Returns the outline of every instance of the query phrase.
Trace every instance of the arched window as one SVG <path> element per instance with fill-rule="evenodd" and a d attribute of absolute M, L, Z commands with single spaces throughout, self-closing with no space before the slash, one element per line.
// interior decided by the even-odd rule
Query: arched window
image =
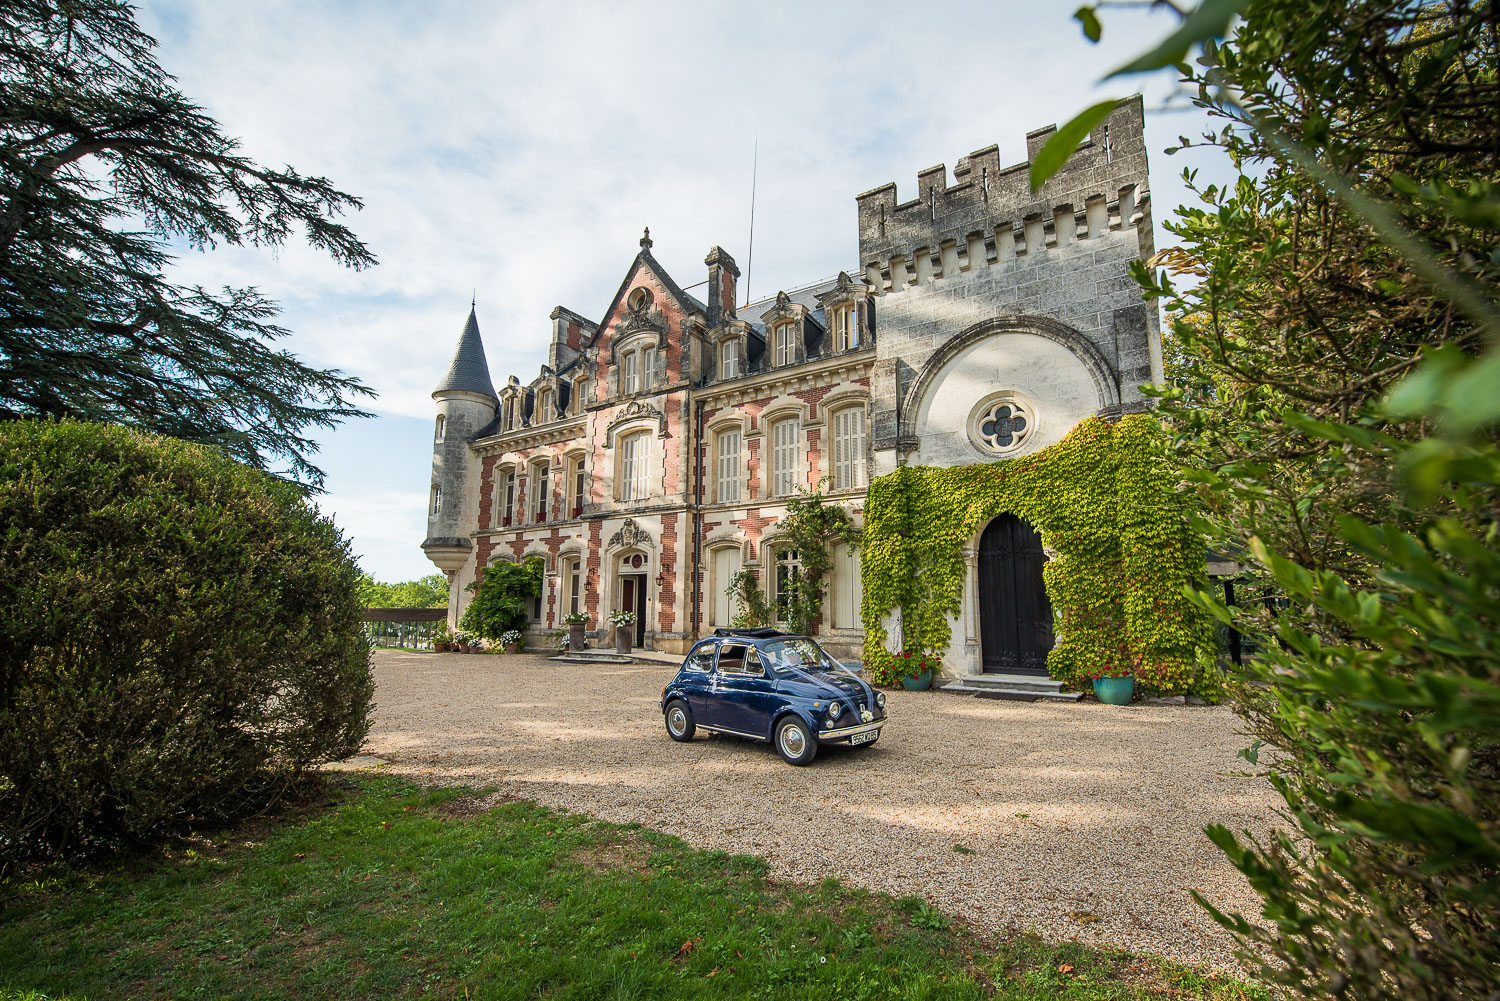
<path fill-rule="evenodd" d="M 718 502 L 737 502 L 741 496 L 741 432 L 738 427 L 718 432 L 715 441 L 715 447 L 717 467 L 715 482 L 716 489 L 715 496 Z"/>
<path fill-rule="evenodd" d="M 772 427 L 771 484 L 771 495 L 777 497 L 785 497 L 793 494 L 802 477 L 802 458 L 800 421 L 796 417 L 780 420 Z"/>
<path fill-rule="evenodd" d="M 726 379 L 736 378 L 740 375 L 739 352 L 738 340 L 730 340 L 720 344 L 720 368 L 721 378 Z"/>
<path fill-rule="evenodd" d="M 528 507 L 534 523 L 545 523 L 548 519 L 548 506 L 550 491 L 550 476 L 551 468 L 550 461 L 545 459 L 531 465 L 529 476 L 528 490 L 529 496 Z"/>
<path fill-rule="evenodd" d="M 496 479 L 494 508 L 497 513 L 496 524 L 501 527 L 508 527 L 513 524 L 515 516 L 516 486 L 516 474 L 513 467 L 508 466 L 500 469 L 497 473 Z"/>
<path fill-rule="evenodd" d="M 773 565 L 771 601 L 778 624 L 789 625 L 791 604 L 796 598 L 802 577 L 802 565 L 799 551 L 795 549 L 778 547 L 773 550 Z"/>
<path fill-rule="evenodd" d="M 641 431 L 620 438 L 620 452 L 618 482 L 618 493 L 620 501 L 637 501 L 645 499 L 649 495 L 650 472 L 649 439 L 647 432 Z"/>
<path fill-rule="evenodd" d="M 440 485 L 433 484 L 431 488 L 430 503 L 430 516 L 435 518 L 441 516 L 442 510 L 442 497 Z"/>
<path fill-rule="evenodd" d="M 775 362 L 777 367 L 794 364 L 796 360 L 795 343 L 796 332 L 799 325 L 794 321 L 779 324 L 774 328 L 773 343 Z"/>
<path fill-rule="evenodd" d="M 567 517 L 581 518 L 587 495 L 587 479 L 584 455 L 576 454 L 568 458 L 567 470 L 563 488 L 567 498 L 566 505 Z"/>
<path fill-rule="evenodd" d="M 446 416 L 441 414 L 436 417 L 435 438 L 435 442 L 442 442 L 445 437 Z"/>
<path fill-rule="evenodd" d="M 866 447 L 866 413 L 864 407 L 847 407 L 836 412 L 833 417 L 833 451 L 832 458 L 833 490 L 859 489 L 867 486 Z"/>
<path fill-rule="evenodd" d="M 624 353 L 622 360 L 621 381 L 621 392 L 625 394 L 633 394 L 640 389 L 638 352 L 633 351 Z"/>
<path fill-rule="evenodd" d="M 850 303 L 835 308 L 832 315 L 832 350 L 837 352 L 850 350 L 858 346 L 858 337 L 857 322 L 854 304 Z"/>

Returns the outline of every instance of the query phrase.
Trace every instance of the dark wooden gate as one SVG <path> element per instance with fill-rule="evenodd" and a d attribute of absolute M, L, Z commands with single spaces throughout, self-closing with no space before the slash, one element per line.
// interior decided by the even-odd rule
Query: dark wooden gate
<path fill-rule="evenodd" d="M 1046 675 L 1046 657 L 1053 645 L 1052 612 L 1043 581 L 1042 568 L 1046 560 L 1039 534 L 1014 514 L 1004 514 L 994 519 L 981 536 L 978 558 L 978 593 L 983 671 Z"/>

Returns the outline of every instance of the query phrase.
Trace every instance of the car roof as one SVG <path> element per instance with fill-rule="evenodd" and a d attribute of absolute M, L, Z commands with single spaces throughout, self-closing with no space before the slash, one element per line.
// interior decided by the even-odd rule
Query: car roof
<path fill-rule="evenodd" d="M 768 627 L 759 627 L 755 628 L 717 628 L 714 632 L 714 637 L 732 637 L 762 639 L 796 635 Z"/>

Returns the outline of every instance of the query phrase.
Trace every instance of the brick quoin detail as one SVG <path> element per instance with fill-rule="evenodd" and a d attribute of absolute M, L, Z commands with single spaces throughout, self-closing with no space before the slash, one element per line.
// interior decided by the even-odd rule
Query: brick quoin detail
<path fill-rule="evenodd" d="M 677 513 L 664 513 L 661 517 L 661 572 L 662 580 L 659 590 L 659 615 L 662 632 L 674 631 L 676 620 L 675 610 L 677 574 L 676 570 L 677 562 L 676 548 L 678 539 L 677 526 L 679 517 Z"/>
<path fill-rule="evenodd" d="M 587 554 L 584 561 L 585 567 L 585 611 L 592 621 L 595 628 L 601 628 L 599 609 L 600 598 L 599 589 L 599 581 L 602 575 L 602 521 L 594 520 L 589 523 L 588 530 Z"/>

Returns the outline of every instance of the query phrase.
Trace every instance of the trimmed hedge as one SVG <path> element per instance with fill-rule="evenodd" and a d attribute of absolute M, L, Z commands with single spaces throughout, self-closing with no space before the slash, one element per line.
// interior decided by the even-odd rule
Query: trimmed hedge
<path fill-rule="evenodd" d="M 77 422 L 20 421 L 0 424 L 0 749 L 0 857 L 21 852 L 71 852 L 90 844 L 148 837 L 190 820 L 270 801 L 299 771 L 356 751 L 368 730 L 373 685 L 361 622 L 360 573 L 339 530 L 290 485 L 209 449 L 135 431 Z"/>

